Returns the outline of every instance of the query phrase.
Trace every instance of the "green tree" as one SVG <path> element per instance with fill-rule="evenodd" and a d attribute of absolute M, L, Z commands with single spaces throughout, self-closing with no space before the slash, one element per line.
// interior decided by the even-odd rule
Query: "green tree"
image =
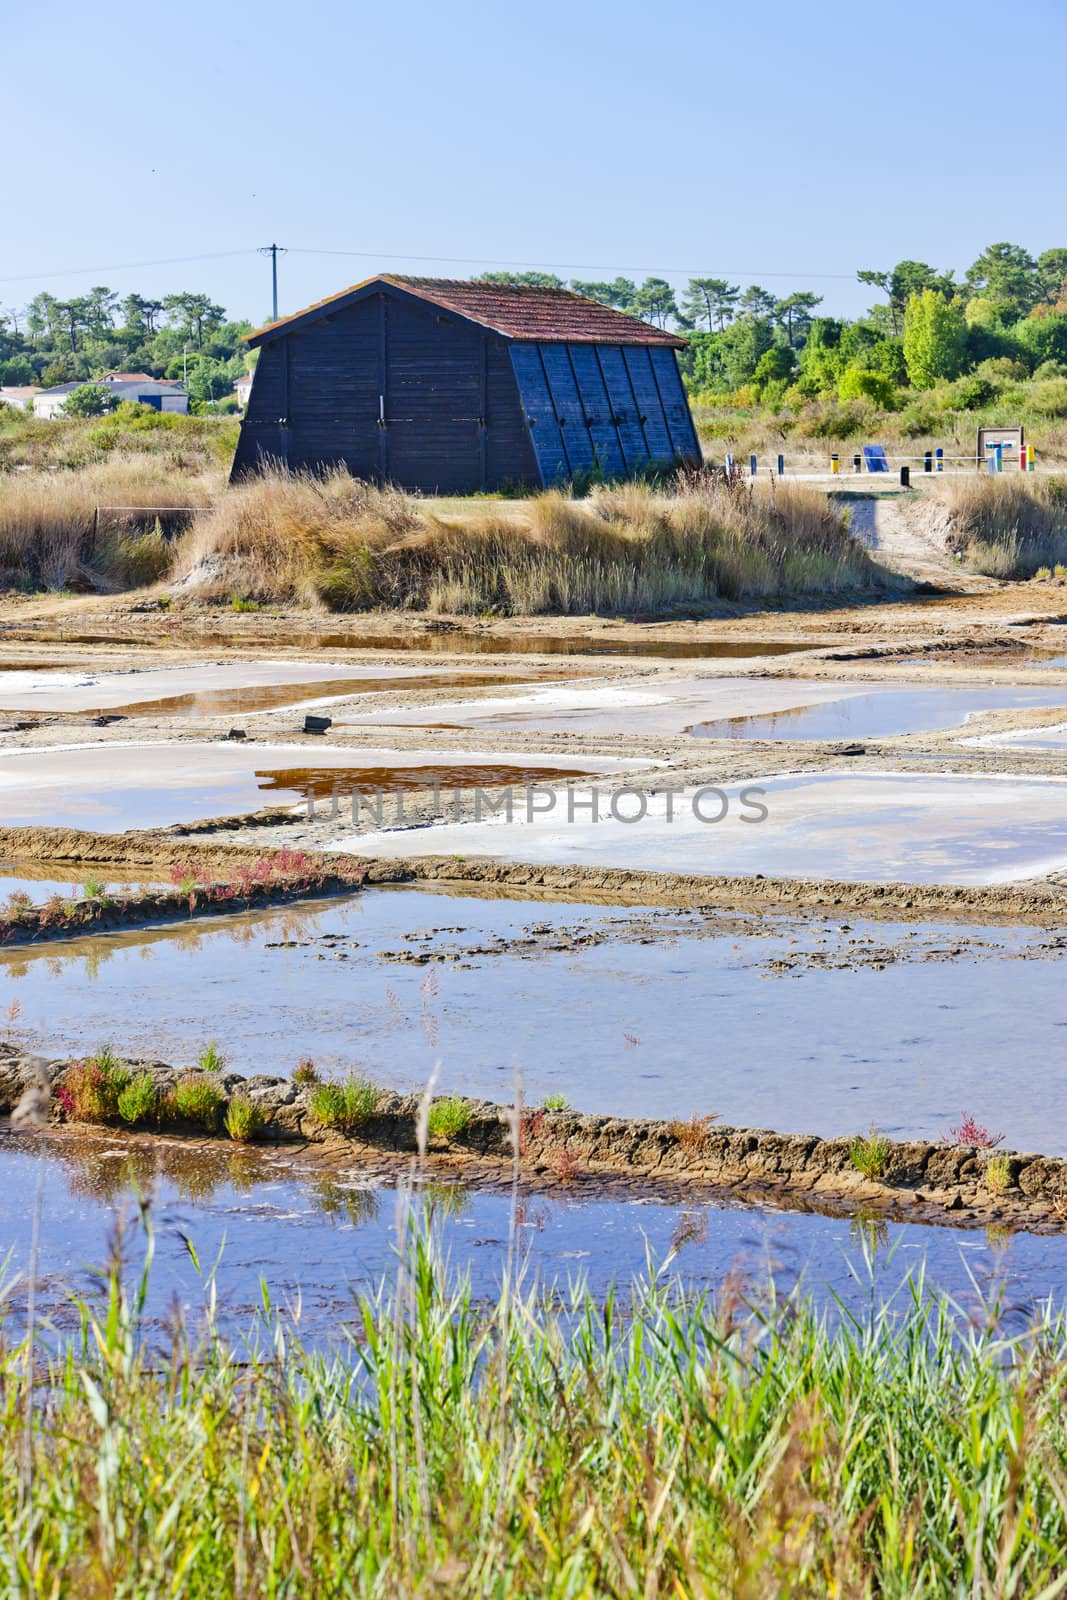
<path fill-rule="evenodd" d="M 554 274 L 541 271 L 510 272 L 506 271 L 489 271 L 479 275 L 474 281 L 509 286 L 521 286 L 563 289 L 565 284 L 563 279 Z"/>
<path fill-rule="evenodd" d="M 803 342 L 812 321 L 812 315 L 816 307 L 821 304 L 822 297 L 808 291 L 799 291 L 777 302 L 774 314 L 774 321 L 785 330 L 787 342 L 791 348 L 796 348 L 798 341 Z"/>
<path fill-rule="evenodd" d="M 795 359 L 793 351 L 789 347 L 779 344 L 774 344 L 760 355 L 753 374 L 756 381 L 761 383 L 774 382 L 787 382 L 792 378 L 795 368 Z"/>
<path fill-rule="evenodd" d="M 740 297 L 740 287 L 718 278 L 691 278 L 683 295 L 682 309 L 687 326 L 698 327 L 702 325 L 711 332 L 716 328 L 721 333 L 733 316 Z"/>
<path fill-rule="evenodd" d="M 619 276 L 612 281 L 590 281 L 572 280 L 571 287 L 574 291 L 599 302 L 627 312 L 632 309 L 637 293 L 637 286 L 632 280 Z"/>
<path fill-rule="evenodd" d="M 203 345 L 205 330 L 218 326 L 225 318 L 224 307 L 215 304 L 204 294 L 185 292 L 166 296 L 163 305 L 166 312 L 180 332 L 196 343 L 198 350 Z"/>
<path fill-rule="evenodd" d="M 739 312 L 746 315 L 762 317 L 773 322 L 778 301 L 776 297 L 758 285 L 750 285 L 743 292 L 738 303 Z"/>
<path fill-rule="evenodd" d="M 967 325 L 962 307 L 928 288 L 910 297 L 905 313 L 903 347 L 909 380 L 916 389 L 928 389 L 940 380 L 951 380 L 958 376 L 962 368 L 966 349 Z"/>
<path fill-rule="evenodd" d="M 729 388 L 734 389 L 750 383 L 756 378 L 760 360 L 775 344 L 774 330 L 767 319 L 743 317 L 736 319 L 717 335 L 719 353 L 726 382 Z"/>
<path fill-rule="evenodd" d="M 1029 363 L 1033 368 L 1047 361 L 1067 362 L 1067 313 L 1053 311 L 1043 316 L 1025 319 L 1016 326 L 1015 333 L 1018 341 L 1025 351 Z"/>
<path fill-rule="evenodd" d="M 848 326 L 838 318 L 821 317 L 812 320 L 800 358 L 800 386 L 803 392 L 810 395 L 836 392 L 838 381 L 849 360 L 849 350 L 842 347 Z"/>
<path fill-rule="evenodd" d="M 950 296 L 956 291 L 952 272 L 940 273 L 927 263 L 906 258 L 887 272 L 864 270 L 857 272 L 858 281 L 882 289 L 887 296 L 892 335 L 899 336 L 902 330 L 905 311 L 911 296 L 927 289 L 945 296 Z"/>
<path fill-rule="evenodd" d="M 1019 316 L 1028 312 L 1042 295 L 1043 290 L 1036 261 L 1023 247 L 1006 242 L 1000 242 L 987 247 L 967 271 L 966 282 L 972 294 L 1008 304 Z"/>
<path fill-rule="evenodd" d="M 78 342 L 81 332 L 86 328 L 90 305 L 85 297 L 77 297 L 69 300 L 55 303 L 55 312 L 67 338 L 72 352 L 76 352 L 79 347 Z"/>
<path fill-rule="evenodd" d="M 105 339 L 113 329 L 118 305 L 118 295 L 106 286 L 94 286 L 85 298 L 85 325 L 87 333 L 94 339 Z"/>
<path fill-rule="evenodd" d="M 86 383 L 71 391 L 64 402 L 63 407 L 64 414 L 79 417 L 95 417 L 103 415 L 113 409 L 114 399 L 103 385 Z"/>
<path fill-rule="evenodd" d="M 667 281 L 659 278 L 649 277 L 635 293 L 633 309 L 638 316 L 661 327 L 666 327 L 671 320 L 678 316 L 678 308 L 673 289 Z"/>
<path fill-rule="evenodd" d="M 1052 248 L 1041 252 L 1037 259 L 1037 274 L 1041 290 L 1042 299 L 1046 304 L 1055 305 L 1064 298 L 1067 287 L 1067 248 Z"/>
<path fill-rule="evenodd" d="M 838 398 L 843 401 L 869 399 L 882 409 L 893 409 L 896 403 L 896 391 L 892 380 L 883 373 L 850 365 L 842 373 L 838 383 Z"/>

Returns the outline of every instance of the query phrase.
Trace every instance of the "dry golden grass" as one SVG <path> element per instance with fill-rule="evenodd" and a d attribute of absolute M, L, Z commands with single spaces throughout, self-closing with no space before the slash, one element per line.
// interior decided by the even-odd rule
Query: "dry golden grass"
<path fill-rule="evenodd" d="M 435 515 L 431 505 L 392 490 L 380 491 L 337 470 L 320 478 L 276 472 L 234 487 L 184 540 L 177 576 L 180 587 L 210 599 L 232 594 L 356 611 L 377 607 L 429 609 L 440 612 L 521 614 L 658 613 L 719 598 L 740 599 L 893 587 L 897 581 L 871 561 L 820 492 L 796 487 L 725 485 L 698 474 L 670 493 L 633 483 L 595 489 L 585 500 L 552 490 L 525 501 L 521 516 L 504 516 L 489 503 L 478 518 Z"/>
<path fill-rule="evenodd" d="M 972 569 L 996 578 L 1031 578 L 1041 567 L 1053 568 L 1067 561 L 1067 478 L 1001 474 L 951 479 L 937 490 L 948 521 L 947 547 Z"/>
<path fill-rule="evenodd" d="M 0 477 L 0 579 L 18 587 L 60 588 L 73 584 L 81 587 L 126 588 L 151 582 L 168 572 L 174 555 L 151 515 L 133 518 L 102 511 L 94 539 L 96 507 L 200 507 L 208 505 L 221 486 L 219 470 L 180 471 L 150 454 L 120 454 L 98 464 L 71 471 L 9 473 Z"/>

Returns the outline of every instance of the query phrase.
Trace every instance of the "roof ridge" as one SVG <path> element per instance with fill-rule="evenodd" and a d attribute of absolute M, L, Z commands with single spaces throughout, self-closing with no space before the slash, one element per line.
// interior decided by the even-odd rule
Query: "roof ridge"
<path fill-rule="evenodd" d="M 641 345 L 684 348 L 687 341 L 679 335 L 564 286 L 504 283 L 482 279 L 450 279 L 384 272 L 342 290 L 284 318 L 280 318 L 245 336 L 246 342 L 256 344 L 287 327 L 316 318 L 378 284 L 390 286 L 515 341 Z"/>

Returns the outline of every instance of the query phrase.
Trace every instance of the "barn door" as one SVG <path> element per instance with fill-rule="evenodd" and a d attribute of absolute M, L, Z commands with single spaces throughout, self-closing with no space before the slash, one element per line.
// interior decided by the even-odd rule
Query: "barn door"
<path fill-rule="evenodd" d="M 387 307 L 382 350 L 379 424 L 383 442 L 382 468 L 386 480 L 427 493 L 462 494 L 481 491 L 486 481 L 486 342 L 482 330 L 426 308 L 391 299 Z"/>

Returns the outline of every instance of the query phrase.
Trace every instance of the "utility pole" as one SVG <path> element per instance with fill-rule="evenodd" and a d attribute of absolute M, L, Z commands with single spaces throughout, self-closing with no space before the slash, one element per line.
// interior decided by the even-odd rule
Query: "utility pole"
<path fill-rule="evenodd" d="M 277 258 L 279 253 L 287 253 L 285 248 L 274 243 L 265 247 L 259 247 L 258 252 L 272 257 L 272 321 L 278 321 L 278 289 Z"/>

